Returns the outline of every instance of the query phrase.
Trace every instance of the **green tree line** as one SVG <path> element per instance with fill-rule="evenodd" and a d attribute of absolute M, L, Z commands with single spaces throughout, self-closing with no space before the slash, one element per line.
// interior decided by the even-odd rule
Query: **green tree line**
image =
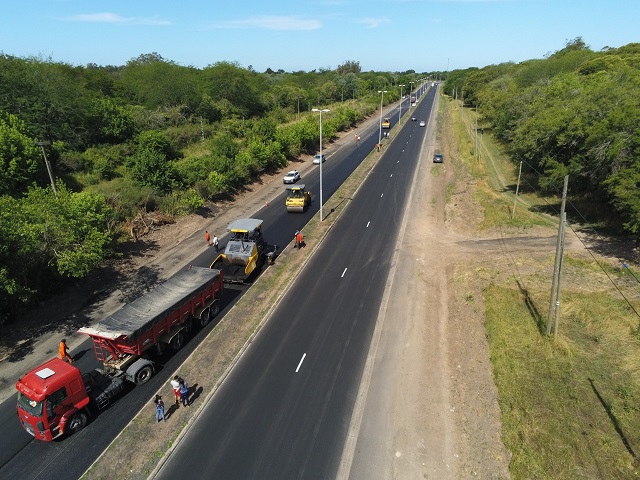
<path fill-rule="evenodd" d="M 329 142 L 338 132 L 352 127 L 379 106 L 379 90 L 386 90 L 385 103 L 399 99 L 401 84 L 408 85 L 421 77 L 414 72 L 362 72 L 358 61 L 346 61 L 335 70 L 325 69 L 308 72 L 267 71 L 261 74 L 232 62 L 218 62 L 201 69 L 181 66 L 154 53 L 141 55 L 122 66 L 75 66 L 43 58 L 20 58 L 0 52 L 0 323 L 20 317 L 32 303 L 55 291 L 66 277 L 83 278 L 116 251 L 127 223 L 141 212 L 157 210 L 170 215 L 192 213 L 209 200 L 233 194 L 262 174 L 286 166 L 290 159 L 316 150 L 319 139 L 318 118 L 310 113 L 311 107 L 331 107 L 331 114 L 323 117 L 323 138 Z M 47 155 L 57 187 L 55 193 L 42 156 Z"/>
<path fill-rule="evenodd" d="M 606 48 L 598 52 L 590 50 L 581 38 L 577 38 L 544 59 L 526 61 L 518 64 L 510 63 L 450 72 L 445 84 L 445 93 L 463 99 L 465 106 L 477 107 L 483 124 L 503 143 L 516 162 L 522 161 L 529 181 L 543 192 L 561 191 L 564 176 L 570 175 L 570 195 L 589 207 L 589 211 L 609 226 L 636 236 L 640 231 L 640 44 L 635 43 L 618 48 Z"/>

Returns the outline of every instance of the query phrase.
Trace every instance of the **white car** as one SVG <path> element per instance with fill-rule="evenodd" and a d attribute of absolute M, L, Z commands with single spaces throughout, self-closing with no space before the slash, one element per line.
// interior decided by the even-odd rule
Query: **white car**
<path fill-rule="evenodd" d="M 296 170 L 292 170 L 285 174 L 283 181 L 284 184 L 291 184 L 295 183 L 301 179 L 301 177 L 300 173 Z"/>
<path fill-rule="evenodd" d="M 419 126 L 421 127 L 425 127 L 426 125 L 425 121 L 420 121 Z"/>
<path fill-rule="evenodd" d="M 323 164 L 326 160 L 326 158 L 324 154 L 320 155 L 321 154 L 316 154 L 313 159 L 313 164 L 315 164 L 319 165 L 321 162 L 322 160 Z"/>

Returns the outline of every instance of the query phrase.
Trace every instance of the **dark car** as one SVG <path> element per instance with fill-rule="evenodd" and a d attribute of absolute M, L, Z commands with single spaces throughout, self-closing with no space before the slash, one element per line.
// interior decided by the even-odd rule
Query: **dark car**
<path fill-rule="evenodd" d="M 411 121 L 417 121 L 417 119 L 414 115 L 412 118 L 411 116 Z"/>
<path fill-rule="evenodd" d="M 435 153 L 433 159 L 433 163 L 443 163 L 443 154 L 439 153 Z"/>

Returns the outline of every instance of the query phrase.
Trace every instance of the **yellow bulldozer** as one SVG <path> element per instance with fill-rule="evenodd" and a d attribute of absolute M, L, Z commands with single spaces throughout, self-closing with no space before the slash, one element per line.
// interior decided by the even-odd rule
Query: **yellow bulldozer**
<path fill-rule="evenodd" d="M 311 192 L 305 190 L 305 184 L 296 184 L 294 185 L 287 186 L 286 206 L 287 212 L 304 212 L 311 204 Z"/>

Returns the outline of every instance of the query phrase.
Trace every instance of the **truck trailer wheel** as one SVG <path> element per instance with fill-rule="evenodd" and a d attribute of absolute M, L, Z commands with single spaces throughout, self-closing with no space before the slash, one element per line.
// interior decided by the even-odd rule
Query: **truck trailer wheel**
<path fill-rule="evenodd" d="M 204 327 L 209 323 L 211 318 L 209 309 L 205 309 L 201 314 L 200 319 L 200 327 Z"/>
<path fill-rule="evenodd" d="M 171 340 L 170 343 L 170 347 L 175 351 L 177 351 L 181 349 L 184 344 L 184 336 L 182 332 L 178 332 Z"/>
<path fill-rule="evenodd" d="M 214 302 L 210 307 L 209 309 L 211 318 L 215 317 L 219 314 L 220 310 L 220 308 L 218 302 Z"/>
<path fill-rule="evenodd" d="M 86 413 L 80 411 L 75 413 L 69 422 L 67 429 L 68 434 L 73 434 L 78 432 L 84 428 L 87 424 L 88 420 Z"/>
<path fill-rule="evenodd" d="M 150 380 L 153 375 L 153 370 L 151 366 L 150 365 L 146 365 L 140 369 L 137 373 L 135 377 L 135 382 L 137 385 L 141 385 L 145 383 Z"/>

